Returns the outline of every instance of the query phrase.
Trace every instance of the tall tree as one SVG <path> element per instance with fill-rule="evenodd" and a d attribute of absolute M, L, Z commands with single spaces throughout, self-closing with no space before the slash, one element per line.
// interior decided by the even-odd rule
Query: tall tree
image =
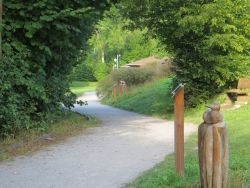
<path fill-rule="evenodd" d="M 75 100 L 75 96 L 69 91 L 68 76 L 79 54 L 80 50 L 85 50 L 87 40 L 93 30 L 93 26 L 102 15 L 103 11 L 110 6 L 110 1 L 103 1 L 100 3 L 90 0 L 66 0 L 62 1 L 54 0 L 36 0 L 24 1 L 9 0 L 4 2 L 3 39 L 3 60 L 0 65 L 0 107 L 0 136 L 9 133 L 14 133 L 30 124 L 26 121 L 35 120 L 39 120 L 48 114 L 60 108 L 62 102 L 67 107 L 71 107 Z"/>
<path fill-rule="evenodd" d="M 127 8 L 127 15 L 138 23 L 145 25 L 167 45 L 172 49 L 175 54 L 174 62 L 176 66 L 176 83 L 182 82 L 186 83 L 186 97 L 188 106 L 194 106 L 200 103 L 221 91 L 240 77 L 247 74 L 249 69 L 250 45 L 250 31 L 249 27 L 250 23 L 250 5 L 249 0 L 204 0 L 200 1 L 190 0 L 172 0 L 164 1 L 156 0 L 150 1 L 146 0 L 142 1 L 132 1 L 128 0 L 123 2 Z"/>
<path fill-rule="evenodd" d="M 89 50 L 86 56 L 82 61 L 81 65 L 77 66 L 75 72 L 78 78 L 79 78 L 81 74 L 83 79 L 86 74 L 82 69 L 87 70 L 86 66 L 92 67 L 94 76 L 99 80 L 105 76 L 111 71 L 114 64 L 114 60 L 117 56 L 121 55 L 119 58 L 119 66 L 130 62 L 136 60 L 153 55 L 160 56 L 164 56 L 168 54 L 158 39 L 154 38 L 147 34 L 147 28 L 131 30 L 128 27 L 128 23 L 131 21 L 123 17 L 121 13 L 121 7 L 117 6 L 112 6 L 109 10 L 105 12 L 103 19 L 98 22 L 95 26 L 95 31 L 91 37 L 88 42 L 88 46 Z"/>

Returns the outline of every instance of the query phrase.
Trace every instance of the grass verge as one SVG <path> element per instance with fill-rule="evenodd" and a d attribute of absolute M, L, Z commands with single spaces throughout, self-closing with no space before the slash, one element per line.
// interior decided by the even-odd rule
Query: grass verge
<path fill-rule="evenodd" d="M 250 136 L 250 131 L 249 127 L 250 123 L 250 104 L 249 104 L 236 110 L 224 111 L 225 120 L 227 124 L 229 136 L 230 156 L 229 166 L 230 182 L 230 188 L 246 188 L 250 187 L 250 144 L 248 144 Z M 185 174 L 182 178 L 175 175 L 174 156 L 172 155 L 167 156 L 164 161 L 158 164 L 153 168 L 142 174 L 132 182 L 126 185 L 127 188 L 190 188 L 199 187 L 199 170 L 197 144 L 197 134 L 193 134 L 187 141 L 185 145 Z M 129 89 L 127 93 L 116 99 L 105 99 L 104 103 L 117 107 L 149 115 L 157 116 L 163 118 L 172 119 L 173 115 L 173 100 L 170 92 L 171 86 L 171 78 L 158 80 L 153 83 L 146 84 L 140 87 Z M 202 115 L 205 109 L 205 105 L 203 105 L 195 109 L 186 109 L 185 114 L 185 121 L 197 124 L 202 123 Z M 215 100 L 222 102 L 225 98 L 222 96 L 218 96 Z"/>
<path fill-rule="evenodd" d="M 129 88 L 128 92 L 124 93 L 123 95 L 116 98 L 117 99 L 111 98 L 105 99 L 102 101 L 106 104 L 108 104 L 118 108 L 121 108 L 127 110 L 133 111 L 144 114 L 149 115 L 158 116 L 164 118 L 168 118 L 168 119 L 172 117 L 172 113 L 173 106 L 172 95 L 170 91 L 172 87 L 171 82 L 172 84 L 172 79 L 170 78 L 161 79 L 154 82 L 145 84 L 141 86 L 130 88 Z"/>
<path fill-rule="evenodd" d="M 185 145 L 185 175 L 182 177 L 180 177 L 175 174 L 174 159 L 174 155 L 170 155 L 165 158 L 165 160 L 158 164 L 150 170 L 145 172 L 138 177 L 132 182 L 124 186 L 127 188 L 194 188 L 199 187 L 199 167 L 198 162 L 197 139 L 197 134 L 193 134 L 187 141 Z M 250 128 L 249 130 L 250 120 L 249 116 L 250 112 L 250 105 L 246 105 L 241 108 L 236 110 L 228 111 L 224 112 L 225 120 L 226 121 L 229 134 L 230 157 L 229 166 L 229 188 L 246 188 L 250 187 L 250 145 L 248 144 L 250 136 Z"/>
<path fill-rule="evenodd" d="M 79 97 L 80 96 L 85 92 L 90 91 L 94 91 L 96 88 L 97 82 L 93 82 L 77 81 L 73 81 L 70 85 L 70 90 L 74 93 Z"/>
<path fill-rule="evenodd" d="M 144 114 L 158 117 L 170 120 L 174 119 L 173 118 L 173 99 L 171 91 L 172 89 L 172 77 L 168 78 L 165 78 L 157 80 L 153 82 L 149 83 L 136 87 L 128 88 L 128 91 L 121 96 L 119 96 L 115 99 L 112 97 L 103 99 L 102 102 L 109 105 L 119 108 Z M 191 122 L 198 124 L 202 121 L 201 117 L 205 109 L 206 109 L 204 104 L 201 104 L 200 106 L 194 109 L 185 109 L 185 115 L 186 121 Z M 223 102 L 226 96 L 222 95 L 218 96 L 207 103 L 212 103 L 212 101 L 216 101 Z"/>
<path fill-rule="evenodd" d="M 8 137 L 0 141 L 0 161 L 12 159 L 15 156 L 28 154 L 36 151 L 48 145 L 56 143 L 63 140 L 67 138 L 81 133 L 88 127 L 94 127 L 98 122 L 94 119 L 88 119 L 84 116 L 74 112 L 70 112 L 66 111 L 63 115 L 58 116 L 56 122 L 51 122 L 48 127 L 47 131 L 32 130 L 28 130 L 21 132 L 18 136 L 14 138 L 12 137 Z"/>

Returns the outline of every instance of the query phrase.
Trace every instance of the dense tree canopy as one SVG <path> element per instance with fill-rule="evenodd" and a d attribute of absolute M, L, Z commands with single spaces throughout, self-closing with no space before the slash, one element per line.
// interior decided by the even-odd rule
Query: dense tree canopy
<path fill-rule="evenodd" d="M 175 83 L 186 82 L 186 98 L 189 106 L 194 106 L 218 93 L 231 84 L 240 77 L 249 74 L 250 50 L 250 5 L 249 0 L 204 0 L 200 1 L 188 0 L 170 0 L 166 1 L 156 0 L 123 0 L 123 3 L 112 7 L 110 0 L 98 2 L 91 0 L 37 0 L 24 1 L 8 0 L 3 3 L 3 28 L 2 32 L 3 46 L 3 54 L 0 64 L 0 136 L 8 134 L 14 134 L 21 129 L 27 129 L 36 125 L 30 122 L 41 122 L 48 114 L 60 108 L 62 103 L 67 107 L 71 107 L 75 100 L 75 96 L 69 90 L 69 74 L 74 66 L 78 63 L 73 72 L 91 79 L 99 79 L 106 75 L 112 68 L 116 55 L 120 54 L 120 65 L 151 55 L 162 56 L 166 55 L 165 45 L 175 56 L 174 60 L 176 76 Z M 104 18 L 98 22 L 105 10 Z"/>
<path fill-rule="evenodd" d="M 98 22 L 95 27 L 95 31 L 91 37 L 88 42 L 88 51 L 85 57 L 79 61 L 82 63 L 75 68 L 74 74 L 79 79 L 89 77 L 87 78 L 91 78 L 89 74 L 85 71 L 92 72 L 93 77 L 99 80 L 109 73 L 112 69 L 113 65 L 115 64 L 114 59 L 116 58 L 117 54 L 121 55 L 119 59 L 119 65 L 123 65 L 128 63 L 132 61 L 132 60 L 136 60 L 153 55 L 158 56 L 166 56 L 167 53 L 163 46 L 158 39 L 154 38 L 147 34 L 147 28 L 138 29 L 130 30 L 128 27 L 131 21 L 123 16 L 121 12 L 122 7 L 118 6 L 112 6 L 111 9 L 106 11 L 103 19 Z"/>
<path fill-rule="evenodd" d="M 105 1 L 101 3 L 97 3 L 91 0 L 68 0 L 64 1 L 52 0 L 45 0 L 35 1 L 37 0 L 23 1 L 9 0 L 4 2 L 3 7 L 3 57 L 0 64 L 0 135 L 4 135 L 10 133 L 14 134 L 19 130 L 23 128 L 29 128 L 31 120 L 41 120 L 50 112 L 59 108 L 62 102 L 69 108 L 74 101 L 75 97 L 69 90 L 67 76 L 71 70 L 79 53 L 80 49 L 84 49 L 87 40 L 93 28 L 93 24 L 99 19 L 105 9 L 109 7 L 109 2 Z"/>
<path fill-rule="evenodd" d="M 147 1 L 132 1 L 128 0 L 123 2 L 126 8 L 126 15 L 137 22 L 137 25 L 145 25 L 156 35 L 160 38 L 162 42 L 170 47 L 175 54 L 174 62 L 176 66 L 176 83 L 182 82 L 186 83 L 186 98 L 189 105 L 194 106 L 200 103 L 221 91 L 240 77 L 249 73 L 250 51 L 250 4 L 249 0 L 204 0 L 200 1 L 188 0 L 173 0 L 163 1 L 159 0 Z"/>

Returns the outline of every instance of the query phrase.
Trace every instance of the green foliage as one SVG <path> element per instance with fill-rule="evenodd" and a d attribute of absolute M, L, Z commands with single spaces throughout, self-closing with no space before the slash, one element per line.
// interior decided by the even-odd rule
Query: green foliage
<path fill-rule="evenodd" d="M 160 38 L 162 42 L 169 46 L 175 54 L 174 64 L 176 65 L 176 76 L 175 85 L 181 82 L 186 83 L 186 93 L 187 105 L 191 106 L 195 106 L 220 92 L 242 76 L 249 74 L 250 50 L 250 15 L 249 13 L 250 5 L 249 1 L 243 0 L 225 0 L 215 1 L 211 0 L 207 1 L 180 0 L 158 1 L 160 0 L 146 1 L 123 1 L 127 8 L 129 17 L 145 25 Z"/>
<path fill-rule="evenodd" d="M 122 56 L 119 59 L 119 66 L 129 63 L 134 60 L 136 60 L 153 55 L 163 57 L 168 53 L 164 50 L 164 46 L 159 42 L 159 40 L 152 37 L 147 34 L 147 28 L 141 29 L 129 30 L 128 25 L 131 21 L 127 19 L 123 18 L 120 9 L 122 8 L 118 6 L 112 6 L 110 10 L 105 12 L 104 18 L 95 25 L 95 31 L 91 37 L 88 42 L 88 51 L 86 55 L 81 60 L 79 66 L 75 69 L 83 70 L 87 67 L 93 70 L 91 71 L 93 75 L 97 80 L 103 79 L 112 69 L 114 64 L 115 64 L 114 60 L 117 56 L 118 53 Z M 75 71 L 78 75 L 79 72 L 82 78 L 83 76 L 81 71 Z"/>
<path fill-rule="evenodd" d="M 108 74 L 110 69 L 109 69 L 108 65 L 102 63 L 98 63 L 95 67 L 94 74 L 95 78 L 98 80 L 104 79 L 107 74 Z"/>
<path fill-rule="evenodd" d="M 21 129 L 29 129 L 28 125 L 32 124 L 28 121 L 42 121 L 47 114 L 60 108 L 62 103 L 67 107 L 71 107 L 75 100 L 76 96 L 69 91 L 68 76 L 81 49 L 86 46 L 86 42 L 93 28 L 93 25 L 101 15 L 102 11 L 110 4 L 105 1 L 98 3 L 88 0 L 87 1 L 75 0 L 58 1 L 54 0 L 28 1 L 21 1 L 10 0 L 4 1 L 3 8 L 3 56 L 0 66 L 0 103 L 1 107 L 0 114 L 0 137 L 10 133 L 14 135 Z"/>
<path fill-rule="evenodd" d="M 112 77 L 115 83 L 117 83 L 121 80 L 123 80 L 125 81 L 127 86 L 134 86 L 145 83 L 145 82 L 150 81 L 151 81 L 154 75 L 154 71 L 150 69 L 146 68 L 123 68 L 116 70 L 113 72 L 112 73 Z"/>
<path fill-rule="evenodd" d="M 80 63 L 75 66 L 70 74 L 69 79 L 73 81 L 77 80 L 80 81 L 96 81 L 96 79 L 94 75 L 94 71 L 92 66 L 91 65 L 91 64 L 84 63 Z"/>
<path fill-rule="evenodd" d="M 0 106 L 1 104 L 0 113 L 0 136 L 5 136 L 11 133 L 16 133 L 19 129 L 29 128 L 27 126 L 30 119 L 30 115 L 36 110 L 35 101 L 31 99 L 38 97 L 42 92 L 41 88 L 37 87 L 34 79 L 30 79 L 29 77 L 35 77 L 33 73 L 29 72 L 29 67 L 28 63 L 23 60 L 28 56 L 28 52 L 24 52 L 17 54 L 12 53 L 9 51 L 5 51 L 8 53 L 8 57 L 4 56 L 0 63 Z M 40 115 L 38 113 L 32 118 L 36 118 Z M 28 96 L 32 96 L 32 98 Z M 15 85 L 12 84 L 15 83 Z"/>
<path fill-rule="evenodd" d="M 145 83 L 150 81 L 154 78 L 155 74 L 156 73 L 152 70 L 147 68 L 122 68 L 117 70 L 116 70 L 102 80 L 101 79 L 98 83 L 97 91 L 98 95 L 103 96 L 101 97 L 106 97 L 110 96 L 113 90 L 113 86 L 115 85 L 119 85 L 119 83 L 121 80 L 125 81 L 127 86 L 130 87 L 130 86 L 134 86 Z"/>

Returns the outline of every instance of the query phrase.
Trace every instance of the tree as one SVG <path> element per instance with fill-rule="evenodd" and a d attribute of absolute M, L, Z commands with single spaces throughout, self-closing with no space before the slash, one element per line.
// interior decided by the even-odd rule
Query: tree
<path fill-rule="evenodd" d="M 250 4 L 248 0 L 238 0 L 234 1 L 230 0 L 204 0 L 200 1 L 188 0 L 177 0 L 161 1 L 157 0 L 151 1 L 145 0 L 142 4 L 141 0 L 140 2 L 143 6 L 139 5 L 139 1 L 134 1 L 133 5 L 130 1 L 123 2 L 129 12 L 127 15 L 138 23 L 145 25 L 156 35 L 160 38 L 162 42 L 170 47 L 175 54 L 174 63 L 176 67 L 176 74 L 175 85 L 181 82 L 186 83 L 186 97 L 187 105 L 191 106 L 195 106 L 203 102 L 230 85 L 240 77 L 249 73 L 250 51 L 250 31 L 249 27 L 250 23 Z"/>
<path fill-rule="evenodd" d="M 167 52 L 162 45 L 158 39 L 154 38 L 147 34 L 147 28 L 131 30 L 128 27 L 131 20 L 124 18 L 121 12 L 122 8 L 118 5 L 112 7 L 104 13 L 104 18 L 98 22 L 95 26 L 95 31 L 91 37 L 88 42 L 88 51 L 85 57 L 81 60 L 82 63 L 75 68 L 74 72 L 79 77 L 86 78 L 82 73 L 86 67 L 90 67 L 93 71 L 94 76 L 97 80 L 101 79 L 107 75 L 111 71 L 114 64 L 114 59 L 119 53 L 121 56 L 119 59 L 119 65 L 123 65 L 128 63 L 134 60 L 136 60 L 153 55 L 158 56 L 166 56 Z"/>
<path fill-rule="evenodd" d="M 104 10 L 110 6 L 109 1 L 102 1 L 102 3 L 97 3 L 91 0 L 70 0 L 58 1 L 56 0 L 24 1 L 9 0 L 4 2 L 3 23 L 3 58 L 0 65 L 0 103 L 1 107 L 0 114 L 0 136 L 8 134 L 14 134 L 21 129 L 27 129 L 31 125 L 30 121 L 34 122 L 43 120 L 46 115 L 61 108 L 61 102 L 67 107 L 71 107 L 75 100 L 75 96 L 69 91 L 68 76 L 81 49 L 85 50 L 87 40 L 93 30 L 93 26 L 101 16 Z"/>

